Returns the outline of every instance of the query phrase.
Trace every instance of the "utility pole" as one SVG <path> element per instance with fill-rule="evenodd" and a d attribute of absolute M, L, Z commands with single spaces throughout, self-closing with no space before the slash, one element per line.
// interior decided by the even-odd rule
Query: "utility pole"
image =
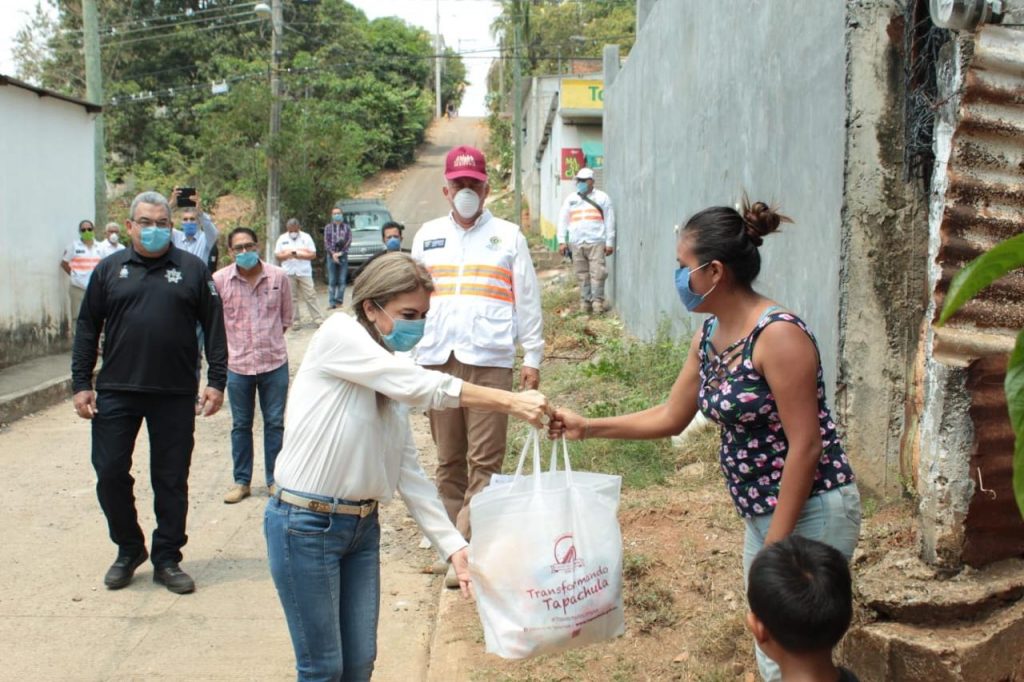
<path fill-rule="evenodd" d="M 83 14 L 84 50 L 86 78 L 86 100 L 102 106 L 104 104 L 99 36 L 99 24 L 96 0 L 83 0 L 82 8 Z M 95 214 L 94 219 L 97 226 L 105 225 L 107 221 L 105 171 L 105 148 L 104 121 L 102 112 L 95 115 L 94 123 L 94 174 Z"/>
<path fill-rule="evenodd" d="M 514 37 L 513 60 L 514 78 L 513 99 L 514 109 L 512 127 L 512 132 L 514 136 L 514 200 L 515 220 L 517 224 L 521 221 L 522 211 L 522 176 L 521 172 L 522 140 L 521 120 L 522 116 L 521 87 L 521 68 L 519 56 L 519 46 L 520 36 L 519 19 L 517 16 L 514 28 Z"/>
<path fill-rule="evenodd" d="M 441 45 L 439 0 L 435 0 L 436 19 L 435 38 L 435 92 L 436 118 L 440 119 L 442 115 L 441 102 Z"/>
<path fill-rule="evenodd" d="M 283 0 L 271 0 L 272 22 L 272 35 L 270 77 L 271 103 L 268 147 L 267 145 L 268 163 L 266 254 L 266 261 L 272 262 L 274 246 L 280 233 L 281 220 L 280 209 L 280 183 L 279 136 L 281 124 L 282 98 L 280 74 L 280 66 L 283 30 Z"/>

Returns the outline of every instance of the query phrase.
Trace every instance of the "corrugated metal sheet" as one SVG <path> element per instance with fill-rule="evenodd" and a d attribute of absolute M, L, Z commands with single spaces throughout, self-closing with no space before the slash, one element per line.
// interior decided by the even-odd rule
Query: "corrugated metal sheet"
<path fill-rule="evenodd" d="M 1024 231 L 1024 30 L 989 25 L 975 35 L 974 52 L 965 74 L 957 127 L 952 140 L 945 207 L 941 222 L 938 260 L 942 275 L 934 293 L 939 307 L 952 277 L 968 262 L 999 241 Z M 976 434 L 970 469 L 976 486 L 967 516 L 964 560 L 973 565 L 982 565 L 1002 558 L 1024 554 L 1024 524 L 1013 500 L 1010 484 L 1013 441 L 1002 387 L 1007 357 L 1017 331 L 1024 326 L 1024 272 L 1017 271 L 998 282 L 962 308 L 946 326 L 935 331 L 934 357 L 942 362 L 968 367 L 968 387 L 972 400 L 970 415 Z"/>

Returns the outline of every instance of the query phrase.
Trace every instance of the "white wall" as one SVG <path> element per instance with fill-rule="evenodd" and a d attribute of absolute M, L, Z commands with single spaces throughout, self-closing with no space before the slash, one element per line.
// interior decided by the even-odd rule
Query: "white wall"
<path fill-rule="evenodd" d="M 0 245 L 0 367 L 68 348 L 68 278 L 58 266 L 64 247 L 77 237 L 77 223 L 83 219 L 94 219 L 93 117 L 81 106 L 9 85 L 0 87 Z"/>

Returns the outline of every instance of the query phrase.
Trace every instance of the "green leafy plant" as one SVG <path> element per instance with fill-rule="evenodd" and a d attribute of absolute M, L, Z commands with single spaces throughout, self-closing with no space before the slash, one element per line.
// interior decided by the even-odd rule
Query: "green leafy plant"
<path fill-rule="evenodd" d="M 952 280 L 937 324 L 942 325 L 963 305 L 985 288 L 1011 271 L 1024 266 L 1024 233 L 1001 242 L 966 265 Z M 1013 491 L 1019 510 L 1024 517 L 1024 329 L 1018 335 L 1008 364 L 1004 386 L 1010 419 L 1015 436 L 1015 444 L 1013 460 Z"/>

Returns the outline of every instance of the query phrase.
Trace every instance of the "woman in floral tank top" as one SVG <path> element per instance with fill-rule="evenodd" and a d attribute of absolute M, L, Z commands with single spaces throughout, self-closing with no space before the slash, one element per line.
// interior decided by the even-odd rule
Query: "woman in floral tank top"
<path fill-rule="evenodd" d="M 565 409 L 557 410 L 550 427 L 551 437 L 638 439 L 664 438 L 682 432 L 699 410 L 721 427 L 720 466 L 735 507 L 745 522 L 744 579 L 758 550 L 794 533 L 833 545 L 849 559 L 856 547 L 860 526 L 860 499 L 852 470 L 826 399 L 821 363 L 815 338 L 796 315 L 752 289 L 761 266 L 759 248 L 764 237 L 789 220 L 762 202 L 745 203 L 740 212 L 728 207 L 713 207 L 695 214 L 678 233 L 675 285 L 686 310 L 710 315 L 693 338 L 687 359 L 665 403 L 638 413 L 595 419 L 586 418 Z M 757 658 L 762 677 L 769 681 L 781 679 L 777 666 L 758 649 Z"/>

